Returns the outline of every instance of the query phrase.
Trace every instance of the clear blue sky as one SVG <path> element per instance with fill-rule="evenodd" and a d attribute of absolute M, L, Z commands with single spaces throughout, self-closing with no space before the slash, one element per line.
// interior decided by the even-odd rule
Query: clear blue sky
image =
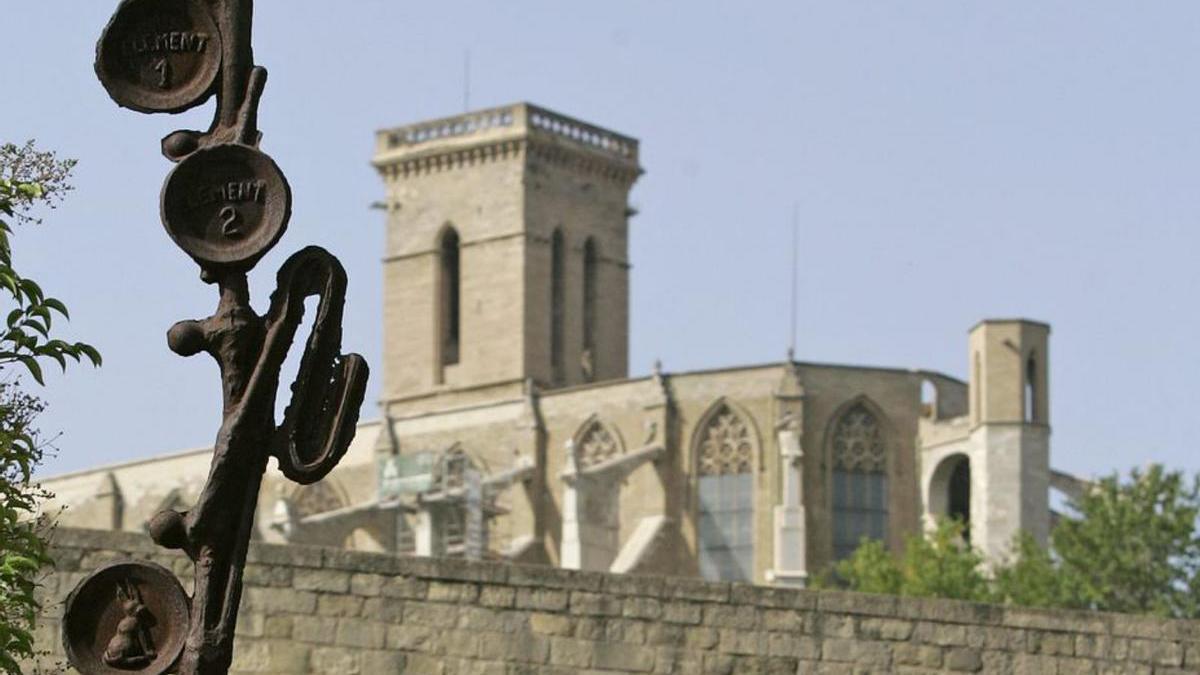
<path fill-rule="evenodd" d="M 660 356 L 669 371 L 781 360 L 788 340 L 790 213 L 796 201 L 803 226 L 798 357 L 807 360 L 928 368 L 966 376 L 966 330 L 981 317 L 1025 316 L 1051 322 L 1053 464 L 1086 475 L 1156 460 L 1195 471 L 1200 372 L 1197 356 L 1200 221 L 1200 4 L 1193 2 L 729 2 L 332 2 L 259 0 L 255 55 L 272 73 L 262 108 L 263 146 L 287 172 L 296 196 L 291 230 L 251 279 L 261 309 L 285 255 L 311 242 L 329 247 L 351 271 L 345 345 L 379 362 L 382 216 L 367 206 L 383 194 L 369 163 L 374 129 L 461 111 L 464 50 L 472 52 L 472 106 L 529 100 L 641 138 L 646 174 L 633 192 L 632 365 L 637 374 Z M 158 140 L 172 129 L 206 127 L 211 107 L 176 117 L 136 115 L 112 105 L 92 74 L 93 45 L 116 1 L 6 2 L 0 36 L 6 67 L 0 71 L 0 140 L 35 139 L 78 159 L 77 190 L 40 230 L 20 232 L 16 245 L 19 266 L 72 306 L 71 334 L 98 344 L 107 359 L 103 370 L 80 368 L 49 383 L 44 428 L 61 433 L 49 474 L 209 444 L 218 426 L 219 388 L 215 366 L 206 358 L 180 359 L 166 350 L 164 332 L 177 319 L 207 316 L 216 296 L 161 230 L 157 193 L 170 165 L 158 153 Z M 364 418 L 375 417 L 376 378 Z"/>

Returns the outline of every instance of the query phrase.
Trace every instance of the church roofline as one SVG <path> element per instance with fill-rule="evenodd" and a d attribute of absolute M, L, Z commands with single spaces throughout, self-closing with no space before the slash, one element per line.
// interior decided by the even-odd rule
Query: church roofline
<path fill-rule="evenodd" d="M 922 369 L 910 369 L 891 367 L 805 361 L 791 361 L 792 366 L 802 368 L 816 368 L 839 369 L 912 375 L 933 376 L 965 384 L 963 380 L 937 371 Z M 664 376 L 675 377 L 681 376 L 715 374 L 720 373 L 775 368 L 788 365 L 788 361 L 772 362 L 739 366 L 719 367 L 676 372 L 664 372 Z"/>
<path fill-rule="evenodd" d="M 802 361 L 792 361 L 793 367 L 839 369 L 876 372 L 923 377 L 935 377 L 966 386 L 966 381 L 937 371 L 922 369 L 911 369 Z M 537 395 L 542 398 L 550 398 L 574 394 L 586 391 L 640 384 L 650 381 L 655 377 L 651 374 L 604 380 L 551 389 L 539 389 Z M 422 411 L 409 415 L 393 415 L 391 419 L 394 423 L 501 406 L 519 405 L 524 399 L 519 397 L 503 397 L 492 401 L 467 403 L 461 406 Z M 660 374 L 663 378 L 700 376 L 745 371 L 779 369 L 787 366 L 788 362 L 784 361 L 671 372 L 665 371 Z M 389 402 L 393 403 L 398 400 L 381 399 L 380 404 L 386 407 Z M 435 393 L 418 398 L 434 398 Z"/>
<path fill-rule="evenodd" d="M 937 371 L 922 369 L 911 369 L 803 361 L 791 361 L 793 367 L 839 369 L 909 375 L 936 377 L 965 385 L 965 380 Z M 705 368 L 675 372 L 669 371 L 662 371 L 663 378 L 698 376 L 747 371 L 776 369 L 787 365 L 788 361 L 732 366 Z M 651 380 L 654 375 L 642 375 L 633 377 L 601 381 L 542 391 L 538 394 L 544 397 L 590 389 L 631 384 Z"/>
<path fill-rule="evenodd" d="M 171 461 L 192 456 L 211 454 L 213 450 L 212 446 L 207 446 L 139 459 L 125 461 L 44 477 L 37 477 L 37 482 L 61 481 L 86 476 L 113 472 L 138 466 Z M 379 420 L 359 422 L 356 426 L 356 430 L 381 424 Z"/>

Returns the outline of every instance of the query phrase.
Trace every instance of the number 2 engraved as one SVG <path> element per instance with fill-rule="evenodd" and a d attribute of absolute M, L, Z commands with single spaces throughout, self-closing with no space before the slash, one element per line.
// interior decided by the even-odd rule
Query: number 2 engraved
<path fill-rule="evenodd" d="M 154 63 L 153 68 L 159 75 L 158 87 L 165 89 L 170 87 L 171 71 L 170 65 L 166 58 L 161 58 Z"/>
<path fill-rule="evenodd" d="M 218 217 L 221 221 L 221 233 L 225 236 L 231 238 L 237 238 L 242 235 L 242 231 L 239 225 L 240 215 L 235 207 L 226 205 L 218 212 Z"/>

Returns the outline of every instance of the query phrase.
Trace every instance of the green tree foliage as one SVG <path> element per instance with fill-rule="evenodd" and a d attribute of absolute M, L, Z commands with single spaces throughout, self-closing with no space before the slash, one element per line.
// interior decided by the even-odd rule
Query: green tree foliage
<path fill-rule="evenodd" d="M 982 572 L 980 554 L 965 543 L 963 524 L 952 520 L 941 520 L 934 531 L 927 536 L 915 535 L 906 538 L 904 553 L 898 558 L 890 554 L 880 541 L 864 540 L 851 556 L 836 565 L 835 576 L 852 590 L 873 593 L 882 593 L 915 597 L 946 597 L 982 601 L 992 600 L 989 582 Z"/>
<path fill-rule="evenodd" d="M 30 425 L 43 406 L 37 399 L 20 391 L 14 384 L 0 382 L 0 673 L 20 673 L 18 659 L 33 657 L 34 649 L 31 631 L 39 608 L 34 596 L 40 571 L 52 563 L 46 547 L 47 523 L 31 518 L 37 511 L 39 501 L 50 496 L 31 481 L 30 471 L 41 458 L 44 451 Z"/>
<path fill-rule="evenodd" d="M 46 541 L 49 523 L 37 517 L 40 502 L 50 496 L 33 481 L 32 473 L 47 451 L 32 424 L 43 407 L 42 401 L 22 390 L 15 374 L 25 372 L 40 384 L 44 383 L 42 365 L 55 362 L 65 371 L 69 359 L 100 365 L 100 356 L 92 346 L 51 337 L 55 316 L 65 319 L 68 315 L 65 304 L 45 294 L 40 285 L 13 268 L 12 225 L 35 225 L 42 221 L 34 215 L 36 206 L 53 208 L 70 188 L 68 180 L 74 163 L 57 159 L 53 153 L 38 152 L 30 142 L 24 146 L 0 145 L 0 296 L 6 299 L 5 323 L 0 326 L 0 673 L 20 673 L 19 661 L 34 656 L 32 631 L 38 607 L 35 595 L 40 572 L 51 563 Z"/>
<path fill-rule="evenodd" d="M 1052 543 L 1067 596 L 1077 605 L 1121 612 L 1140 612 L 1168 616 L 1199 617 L 1195 588 L 1200 567 L 1200 540 L 1196 528 L 1200 507 L 1200 477 L 1187 480 L 1181 472 L 1169 472 L 1154 464 L 1143 471 L 1134 469 L 1126 482 L 1114 475 L 1100 480 L 1072 506 L 1081 517 L 1063 520 L 1053 533 Z"/>
<path fill-rule="evenodd" d="M 890 555 L 879 542 L 864 541 L 851 557 L 835 565 L 835 577 L 852 590 L 922 597 L 931 596 L 1029 606 L 1074 608 L 1200 619 L 1200 532 L 1196 529 L 1200 510 L 1200 477 L 1187 480 L 1183 473 L 1153 465 L 1144 470 L 1133 469 L 1126 480 L 1115 474 L 1097 481 L 1070 505 L 1070 517 L 1061 519 L 1050 536 L 1049 549 L 1040 546 L 1024 532 L 1015 539 L 1010 558 L 985 572 L 979 552 L 964 544 L 961 525 L 951 521 L 942 521 L 931 535 L 910 537 L 900 558 Z"/>
<path fill-rule="evenodd" d="M 828 575 L 818 577 L 814 586 L 821 588 L 837 585 L 839 581 L 843 583 L 851 590 L 867 593 L 880 594 L 903 595 L 904 584 L 899 562 L 886 548 L 881 541 L 873 539 L 864 539 L 851 556 L 836 565 L 832 576 Z"/>
<path fill-rule="evenodd" d="M 1067 580 L 1061 575 L 1056 561 L 1048 549 L 1038 544 L 1029 533 L 1018 533 L 1013 546 L 1013 552 L 1008 564 L 1000 566 L 994 572 L 994 601 L 1021 606 L 1069 608 L 1085 609 L 1068 589 Z"/>

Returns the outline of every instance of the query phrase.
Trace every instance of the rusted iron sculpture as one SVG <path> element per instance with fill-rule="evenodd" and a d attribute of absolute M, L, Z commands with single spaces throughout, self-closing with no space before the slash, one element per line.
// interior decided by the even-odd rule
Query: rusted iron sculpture
<path fill-rule="evenodd" d="M 246 274 L 285 232 L 291 209 L 291 191 L 281 170 L 258 146 L 257 110 L 267 77 L 266 69 L 254 65 L 251 44 L 253 0 L 123 0 L 97 46 L 96 72 L 117 104 L 142 112 L 180 112 L 202 104 L 215 93 L 218 107 L 209 131 L 176 131 L 162 141 L 163 154 L 176 164 L 161 192 L 161 219 L 171 239 L 200 265 L 202 279 L 219 287 L 218 310 L 208 319 L 179 322 L 168 331 L 168 346 L 183 357 L 208 352 L 220 366 L 223 389 L 223 421 L 217 436 L 209 477 L 195 507 L 186 512 L 162 511 L 148 524 L 152 538 L 164 548 L 183 550 L 195 564 L 194 591 L 189 601 L 173 575 L 157 565 L 133 561 L 105 567 L 83 581 L 68 598 L 62 636 L 72 665 L 83 673 L 226 673 L 230 667 L 247 550 L 262 478 L 272 455 L 287 478 L 306 485 L 321 480 L 340 461 L 352 439 L 369 373 L 362 356 L 340 354 L 346 274 L 338 260 L 322 248 L 308 247 L 291 256 L 281 268 L 267 314 L 260 316 L 252 310 Z M 282 423 L 276 425 L 274 410 L 282 365 L 303 317 L 305 297 L 319 296 L 317 312 Z"/>

